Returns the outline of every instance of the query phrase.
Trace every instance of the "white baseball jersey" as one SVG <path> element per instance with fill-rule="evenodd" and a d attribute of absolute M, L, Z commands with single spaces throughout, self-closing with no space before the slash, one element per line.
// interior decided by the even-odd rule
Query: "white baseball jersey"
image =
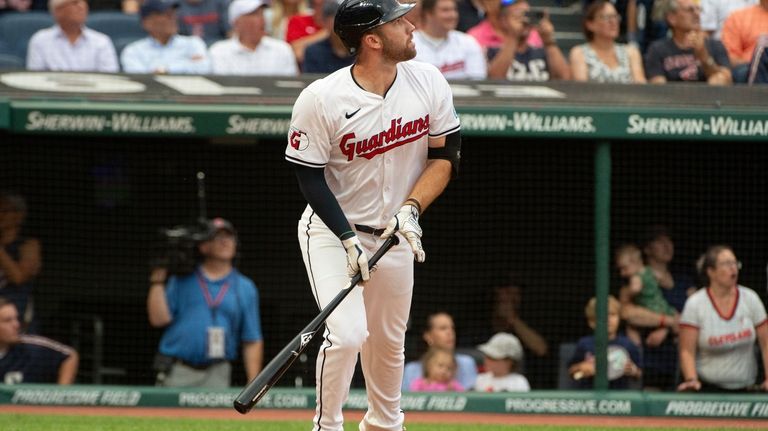
<path fill-rule="evenodd" d="M 416 60 L 435 65 L 447 79 L 475 79 L 479 80 L 487 78 L 487 64 L 482 48 L 474 38 L 464 33 L 454 30 L 449 32 L 445 39 L 439 39 L 433 38 L 421 31 L 414 31 L 413 38 L 417 51 Z"/>
<path fill-rule="evenodd" d="M 738 286 L 736 304 L 732 310 L 717 310 L 709 294 L 709 288 L 701 289 L 688 298 L 681 315 L 680 324 L 697 328 L 699 332 L 697 347 L 697 372 L 701 380 L 730 389 L 738 389 L 754 384 L 757 374 L 757 366 L 754 350 L 756 335 L 756 327 L 767 324 L 765 308 L 757 294 L 749 288 Z"/>
<path fill-rule="evenodd" d="M 295 102 L 285 155 L 288 161 L 311 167 L 324 167 L 328 186 L 337 199 L 349 222 L 379 228 L 387 225 L 388 221 L 400 208 L 426 165 L 428 137 L 440 137 L 459 130 L 459 120 L 454 108 L 450 88 L 446 80 L 434 66 L 414 61 L 398 63 L 396 79 L 384 97 L 368 92 L 360 87 L 353 79 L 350 66 L 341 69 L 324 78 L 314 82 L 303 91 Z"/>
<path fill-rule="evenodd" d="M 325 179 L 353 228 L 357 224 L 377 228 L 384 227 L 402 205 L 426 166 L 429 137 L 440 137 L 458 130 L 460 126 L 447 81 L 433 65 L 411 61 L 398 64 L 396 78 L 384 97 L 365 91 L 354 80 L 349 66 L 311 84 L 299 96 L 294 106 L 285 157 L 288 161 L 309 167 L 324 168 Z M 317 404 L 313 431 L 343 431 L 342 407 L 348 396 L 350 383 L 359 357 L 366 382 L 368 409 L 359 427 L 361 431 L 401 431 L 405 415 L 400 408 L 401 384 L 403 373 L 405 334 L 409 317 L 413 285 L 413 254 L 408 243 L 403 240 L 380 259 L 365 289 L 355 288 L 327 319 L 323 343 L 318 353 L 316 377 Z M 299 222 L 297 233 L 313 295 L 320 307 L 324 307 L 349 281 L 346 252 L 339 239 L 308 205 Z M 379 235 L 358 232 L 359 241 L 369 256 L 383 244 Z"/>

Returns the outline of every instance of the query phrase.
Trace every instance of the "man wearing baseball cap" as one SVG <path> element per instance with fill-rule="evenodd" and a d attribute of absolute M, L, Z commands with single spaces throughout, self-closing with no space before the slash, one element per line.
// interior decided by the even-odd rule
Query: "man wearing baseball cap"
<path fill-rule="evenodd" d="M 212 60 L 214 74 L 227 75 L 273 75 L 294 76 L 298 75 L 298 67 L 293 51 L 288 43 L 266 35 L 266 21 L 264 17 L 264 9 L 269 6 L 265 0 L 234 0 L 229 6 L 229 21 L 233 29 L 233 36 L 229 39 L 214 43 L 210 48 L 210 56 Z"/>
<path fill-rule="evenodd" d="M 205 74 L 210 72 L 210 62 L 204 41 L 198 37 L 179 35 L 176 10 L 179 6 L 178 0 L 145 0 L 140 9 L 140 16 L 143 27 L 149 36 L 127 45 L 121 55 L 121 63 L 125 73 L 187 74 Z"/>
<path fill-rule="evenodd" d="M 31 37 L 28 46 L 26 66 L 27 70 L 76 71 L 118 72 L 119 68 L 114 46 L 110 38 L 106 35 L 91 29 L 85 26 L 89 10 L 87 0 L 48 0 L 48 8 L 56 24 L 51 27 L 40 30 Z"/>
<path fill-rule="evenodd" d="M 252 280 L 240 273 L 233 265 L 237 246 L 236 231 L 230 222 L 220 217 L 208 221 L 197 247 L 202 260 L 191 274 L 168 274 L 167 268 L 155 268 L 150 275 L 150 289 L 147 301 L 149 321 L 152 326 L 166 329 L 161 339 L 155 363 L 158 385 L 170 387 L 202 387 L 221 388 L 230 386 L 231 362 L 237 358 L 237 345 L 242 344 L 243 361 L 248 380 L 254 378 L 262 368 L 263 340 L 260 321 L 258 291 Z"/>

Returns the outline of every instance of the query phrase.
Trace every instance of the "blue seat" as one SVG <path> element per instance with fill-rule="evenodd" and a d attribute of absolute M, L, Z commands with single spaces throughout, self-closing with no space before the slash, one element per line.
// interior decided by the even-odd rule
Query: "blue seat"
<path fill-rule="evenodd" d="M 121 40 L 136 40 L 144 37 L 147 35 L 142 26 L 138 15 L 131 15 L 116 11 L 99 11 L 89 14 L 86 24 L 87 27 L 105 34 L 111 38 L 114 44 Z"/>
<path fill-rule="evenodd" d="M 50 15 L 46 12 L 38 11 L 31 11 L 29 12 L 23 12 L 7 13 L 0 16 L 0 38 L 6 46 L 6 51 L 25 60 L 29 40 L 33 34 L 42 29 L 52 26 L 54 22 Z"/>
<path fill-rule="evenodd" d="M 0 53 L 0 70 L 23 70 L 25 67 L 25 61 L 21 58 L 11 54 L 4 54 Z"/>
<path fill-rule="evenodd" d="M 122 52 L 125 48 L 129 44 L 134 42 L 139 39 L 123 37 L 125 38 L 119 38 L 113 39 L 113 43 L 118 57 L 119 58 Z"/>

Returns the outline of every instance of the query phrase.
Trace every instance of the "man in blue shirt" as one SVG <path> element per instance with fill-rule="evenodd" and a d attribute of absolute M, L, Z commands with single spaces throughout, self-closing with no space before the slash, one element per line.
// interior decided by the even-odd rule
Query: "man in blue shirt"
<path fill-rule="evenodd" d="M 302 69 L 303 73 L 312 73 L 327 74 L 352 64 L 354 59 L 335 32 L 330 32 L 329 36 L 308 46 L 305 51 Z M 340 3 L 336 0 L 326 0 L 323 5 L 322 15 L 324 28 L 332 29 L 334 25 L 334 18 Z"/>
<path fill-rule="evenodd" d="M 261 369 L 263 354 L 263 340 L 260 321 L 258 292 L 253 282 L 234 268 L 233 263 L 236 253 L 237 242 L 235 230 L 230 222 L 220 218 L 209 221 L 203 240 L 197 245 L 202 261 L 191 274 L 167 276 L 166 268 L 155 268 L 150 277 L 151 286 L 148 297 L 148 313 L 151 326 L 165 328 L 159 347 L 159 362 L 168 365 L 158 370 L 158 384 L 171 387 L 210 387 L 221 388 L 230 386 L 231 362 L 237 358 L 238 345 L 242 344 L 243 360 L 248 380 L 254 378 Z"/>
<path fill-rule="evenodd" d="M 129 44 L 122 52 L 120 59 L 124 73 L 190 74 L 206 74 L 210 72 L 211 66 L 205 42 L 198 36 L 183 36 L 178 34 L 178 26 L 176 10 L 179 6 L 178 0 L 145 0 L 140 9 L 140 13 L 142 24 L 149 36 Z"/>

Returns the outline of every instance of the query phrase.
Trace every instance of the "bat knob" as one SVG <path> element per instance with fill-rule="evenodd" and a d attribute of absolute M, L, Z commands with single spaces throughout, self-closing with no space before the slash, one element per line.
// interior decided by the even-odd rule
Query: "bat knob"
<path fill-rule="evenodd" d="M 250 410 L 249 406 L 236 400 L 235 400 L 233 404 L 236 411 L 237 411 L 242 414 L 247 414 Z"/>

